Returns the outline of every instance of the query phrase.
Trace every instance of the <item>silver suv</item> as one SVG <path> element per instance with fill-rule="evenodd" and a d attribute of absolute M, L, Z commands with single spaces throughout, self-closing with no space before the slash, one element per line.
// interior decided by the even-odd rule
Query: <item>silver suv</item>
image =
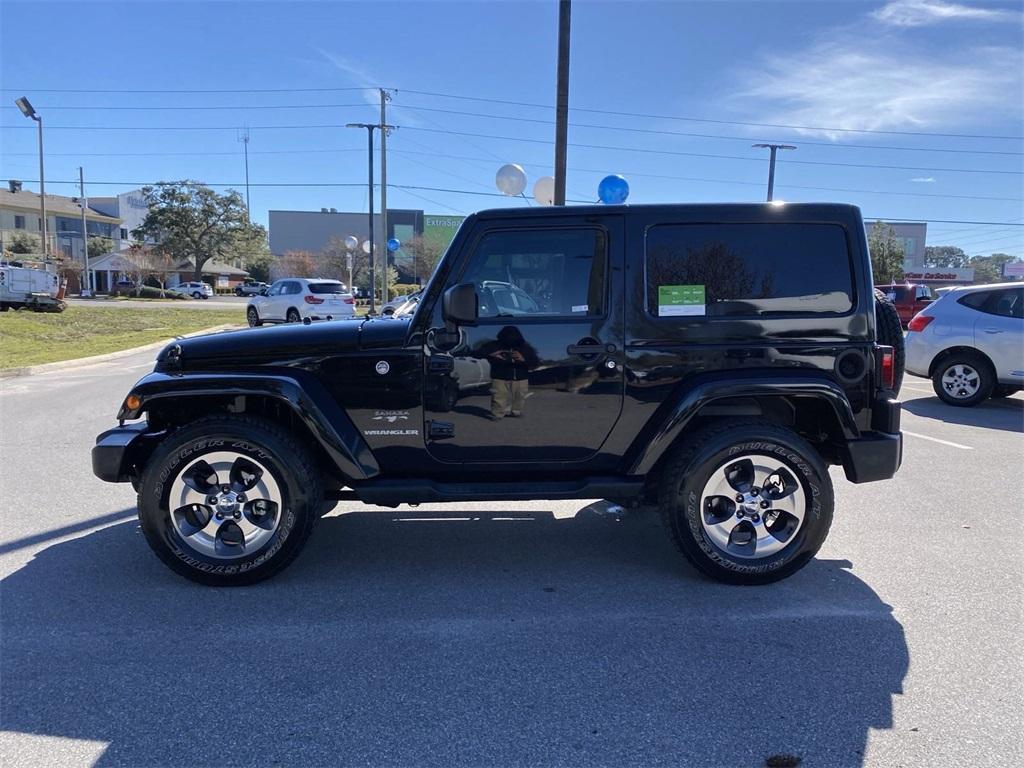
<path fill-rule="evenodd" d="M 914 316 L 909 324 L 906 339 L 906 373 L 931 379 L 936 393 L 946 403 L 959 406 L 973 406 L 990 397 L 1006 397 L 1024 388 L 1024 286 L 1017 284 L 992 284 L 952 290 Z"/>

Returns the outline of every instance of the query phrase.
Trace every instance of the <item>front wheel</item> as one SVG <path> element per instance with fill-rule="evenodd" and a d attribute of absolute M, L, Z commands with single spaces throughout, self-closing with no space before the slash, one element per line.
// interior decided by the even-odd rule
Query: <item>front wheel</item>
<path fill-rule="evenodd" d="M 766 422 L 737 422 L 708 428 L 694 435 L 668 459 L 662 474 L 659 503 L 665 525 L 678 548 L 695 568 L 718 581 L 744 585 L 767 584 L 792 575 L 814 557 L 827 536 L 833 514 L 833 491 L 825 463 L 808 443 L 788 429 Z"/>
<path fill-rule="evenodd" d="M 258 327 L 262 325 L 262 322 L 259 317 L 258 312 L 255 307 L 249 307 L 247 310 L 247 320 L 249 327 Z"/>
<path fill-rule="evenodd" d="M 182 576 L 204 584 L 222 586 L 251 584 L 272 576 L 289 564 L 303 548 L 323 505 L 319 474 L 309 453 L 276 423 L 246 416 L 219 416 L 202 419 L 169 436 L 157 449 L 142 475 L 138 498 L 140 524 L 148 544 L 165 564 Z"/>
<path fill-rule="evenodd" d="M 203 294 L 197 291 L 196 291 L 191 294 L 191 295 L 193 299 L 197 299 L 205 298 Z"/>

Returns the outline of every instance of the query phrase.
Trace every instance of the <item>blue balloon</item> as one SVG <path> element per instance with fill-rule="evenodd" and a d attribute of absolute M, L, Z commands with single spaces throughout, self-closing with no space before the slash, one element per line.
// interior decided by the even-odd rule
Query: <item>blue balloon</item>
<path fill-rule="evenodd" d="M 389 251 L 394 252 L 398 250 L 401 245 L 400 241 L 396 238 L 392 238 L 387 241 L 387 247 Z"/>
<path fill-rule="evenodd" d="M 607 204 L 622 204 L 627 200 L 629 193 L 629 186 L 627 181 L 620 175 L 609 175 L 602 179 L 598 187 L 598 197 L 601 202 Z"/>

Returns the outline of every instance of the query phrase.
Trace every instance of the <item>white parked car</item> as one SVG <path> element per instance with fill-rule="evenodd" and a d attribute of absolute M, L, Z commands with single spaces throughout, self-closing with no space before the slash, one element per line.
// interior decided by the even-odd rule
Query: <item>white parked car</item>
<path fill-rule="evenodd" d="M 168 288 L 168 292 L 189 296 L 195 299 L 208 299 L 214 295 L 212 287 L 207 283 L 200 281 L 190 281 Z"/>
<path fill-rule="evenodd" d="M 948 292 L 912 318 L 906 337 L 906 373 L 931 379 L 936 393 L 946 403 L 961 406 L 973 406 L 989 397 L 1005 397 L 1024 388 L 1024 285 L 1004 283 L 961 288 Z"/>
<path fill-rule="evenodd" d="M 351 318 L 355 315 L 355 299 L 340 281 L 326 279 L 288 278 L 274 282 L 265 295 L 254 296 L 250 299 L 247 309 L 247 318 L 249 326 L 258 326 L 264 323 L 285 322 L 299 322 L 305 320 L 331 320 Z"/>

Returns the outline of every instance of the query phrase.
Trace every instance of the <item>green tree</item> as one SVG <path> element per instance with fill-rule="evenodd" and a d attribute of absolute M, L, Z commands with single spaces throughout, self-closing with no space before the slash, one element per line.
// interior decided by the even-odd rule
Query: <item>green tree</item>
<path fill-rule="evenodd" d="M 202 267 L 211 259 L 228 260 L 242 248 L 249 248 L 254 240 L 265 239 L 265 228 L 250 222 L 243 198 L 235 189 L 220 194 L 202 183 L 190 180 L 182 180 L 143 187 L 142 194 L 150 208 L 141 226 L 131 233 L 138 241 L 149 237 L 156 241 L 155 249 L 181 261 L 190 260 L 195 264 L 194 280 L 202 280 Z"/>
<path fill-rule="evenodd" d="M 274 258 L 269 248 L 266 229 L 262 225 L 251 223 L 248 227 L 237 232 L 233 236 L 231 241 L 225 248 L 222 255 L 222 259 L 248 271 L 253 278 L 264 281 L 268 279 L 270 265 Z"/>
<path fill-rule="evenodd" d="M 110 252 L 113 248 L 113 242 L 111 239 L 99 236 L 89 236 L 87 242 L 88 255 L 90 259 L 99 257 Z"/>
<path fill-rule="evenodd" d="M 15 232 L 11 237 L 6 246 L 7 250 L 14 254 L 37 254 L 41 252 L 41 240 L 39 236 L 26 232 Z"/>
<path fill-rule="evenodd" d="M 939 268 L 964 268 L 968 266 L 969 261 L 969 257 L 961 248 L 947 245 L 945 246 L 927 246 L 925 249 L 925 266 Z"/>
<path fill-rule="evenodd" d="M 1010 279 L 1003 277 L 1002 270 L 1004 263 L 1017 261 L 1016 257 L 1003 253 L 995 253 L 988 256 L 975 256 L 970 259 L 969 266 L 974 269 L 974 283 L 990 283 L 1005 282 Z"/>
<path fill-rule="evenodd" d="M 903 267 L 904 255 L 904 248 L 892 227 L 879 221 L 872 226 L 868 239 L 868 244 L 872 267 L 873 277 L 876 284 L 889 283 L 902 280 L 904 275 Z"/>

